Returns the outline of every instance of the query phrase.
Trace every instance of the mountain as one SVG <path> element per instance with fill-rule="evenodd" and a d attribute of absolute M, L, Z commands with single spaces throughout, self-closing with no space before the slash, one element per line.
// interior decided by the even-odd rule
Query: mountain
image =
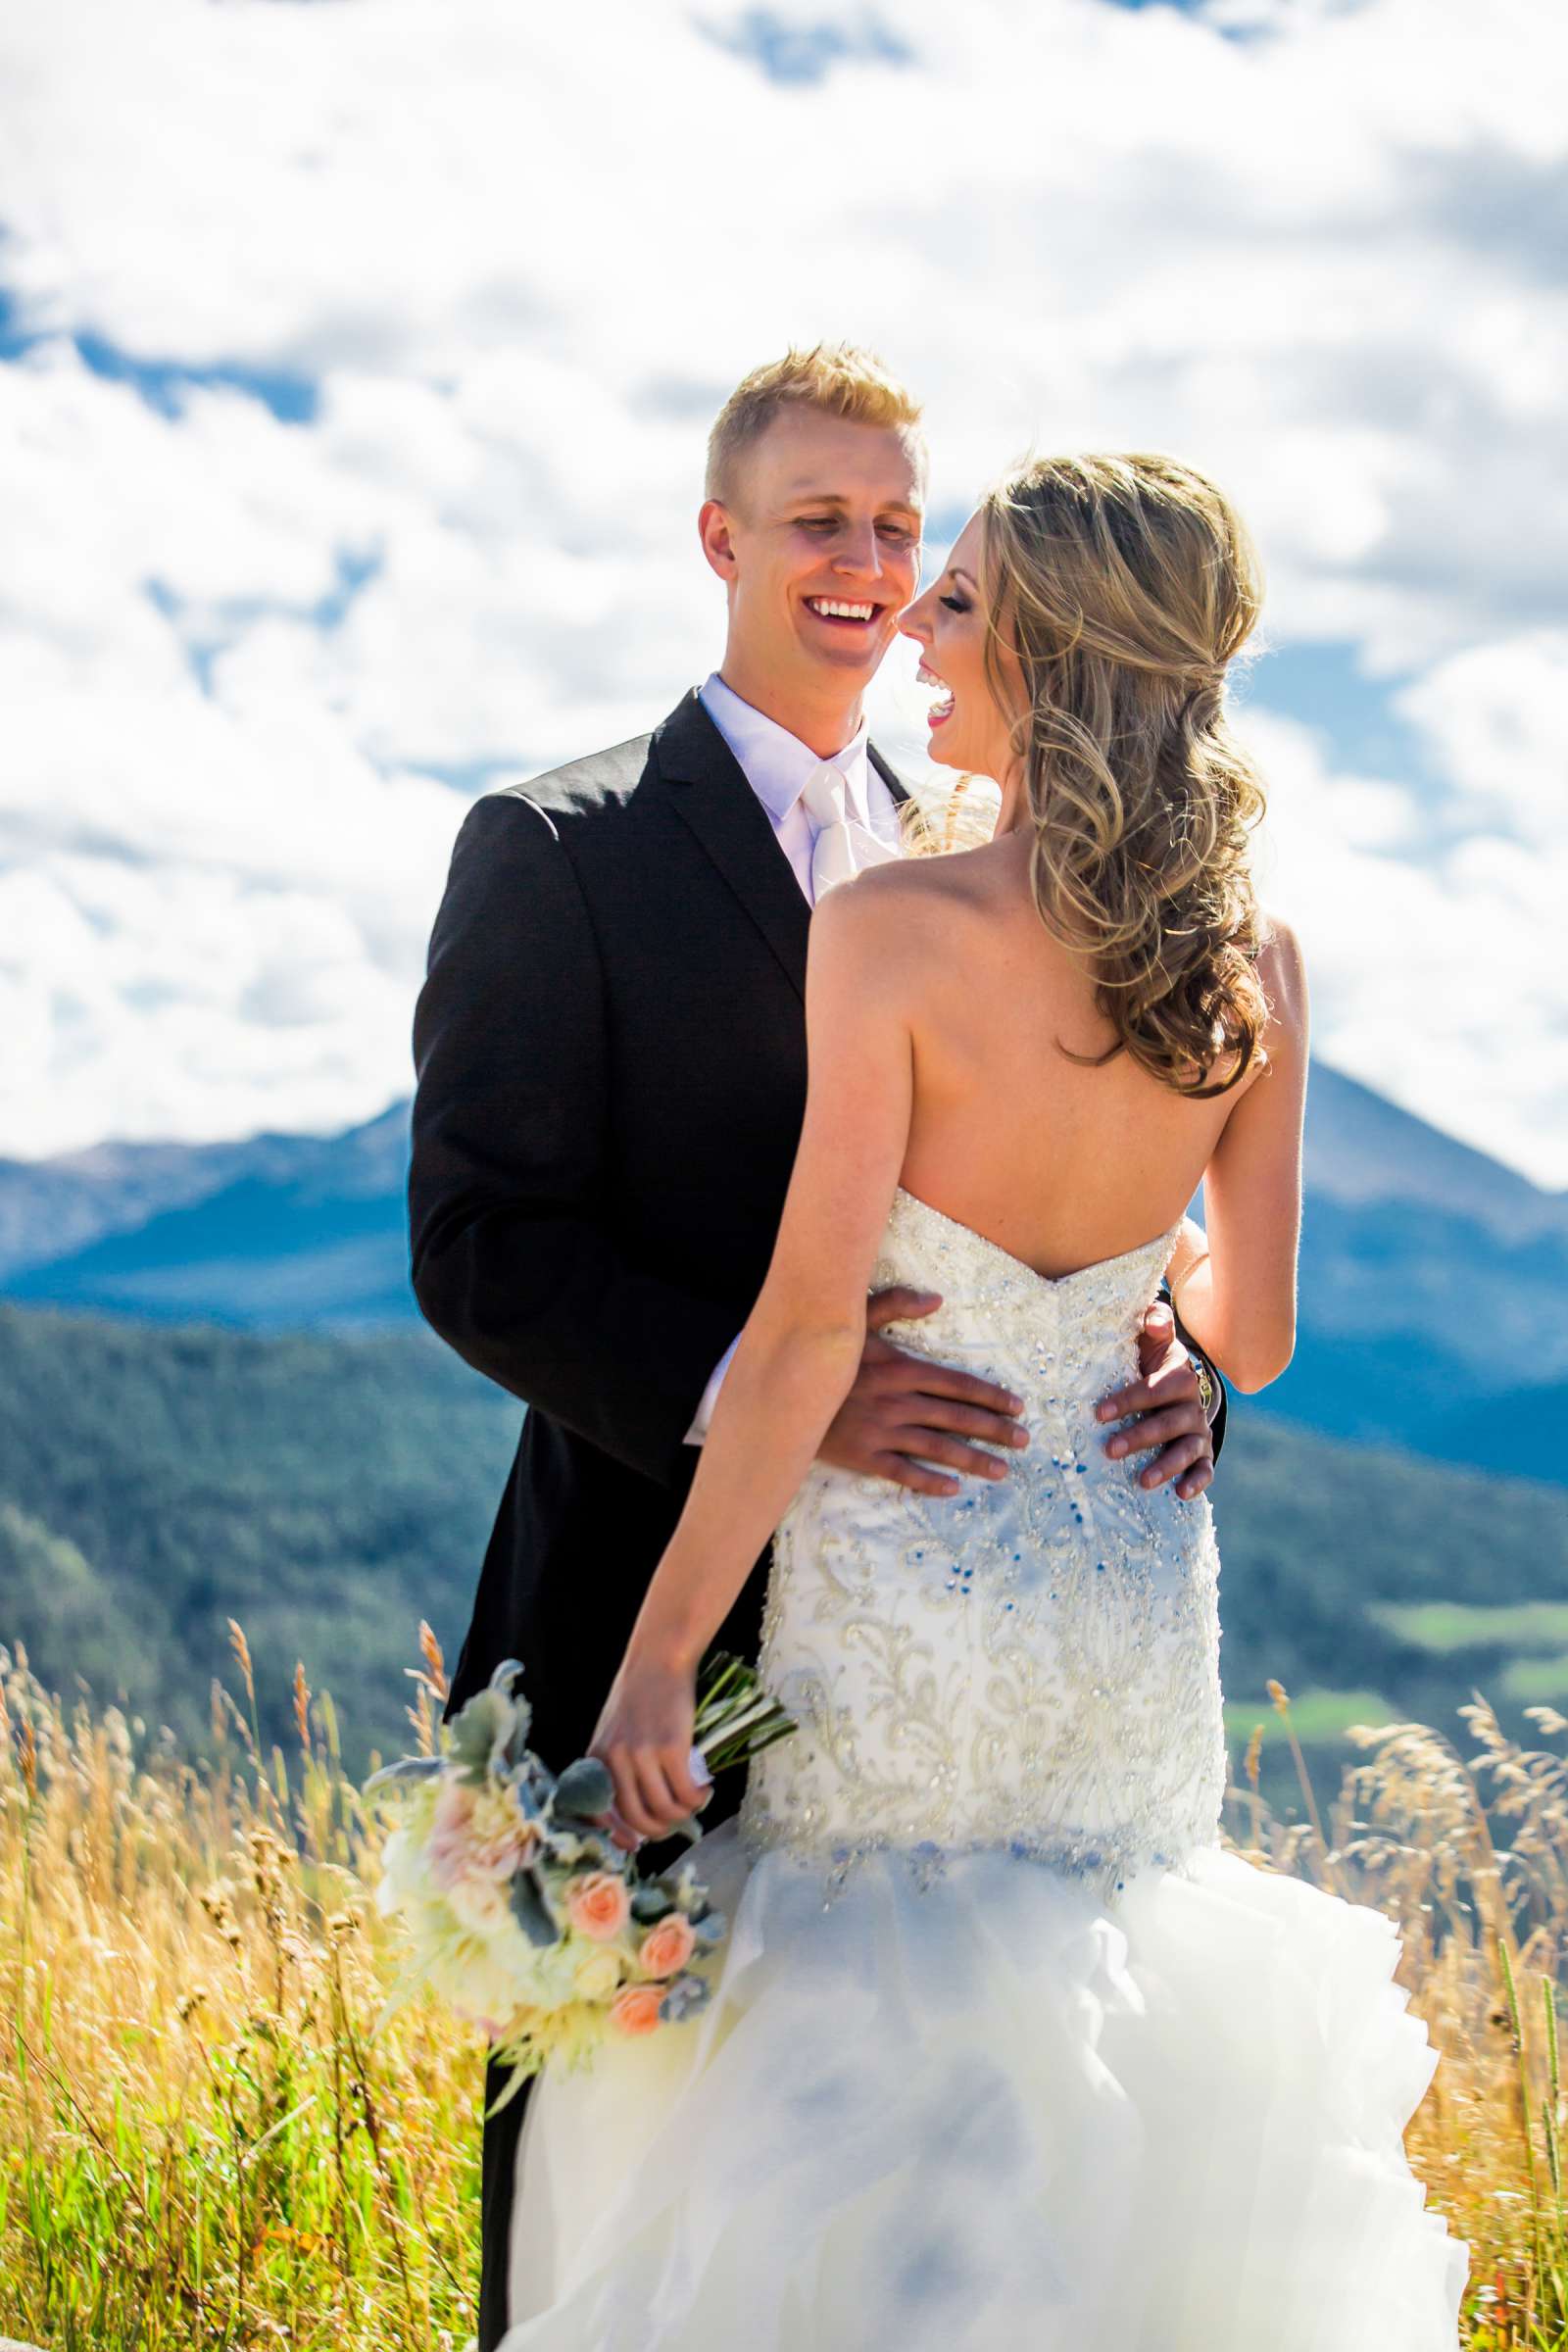
<path fill-rule="evenodd" d="M 0 1162 L 0 1289 L 13 1298 L 114 1310 L 156 1319 L 200 1318 L 263 1328 L 406 1323 L 416 1311 L 409 1288 L 406 1199 L 409 1105 L 401 1102 L 368 1123 L 323 1138 L 264 1135 L 245 1143 L 181 1148 L 163 1145 L 112 1145 L 39 1164 Z"/>
<path fill-rule="evenodd" d="M 1544 1191 L 1516 1171 L 1436 1128 L 1320 1059 L 1314 1061 L 1309 1092 L 1304 1153 L 1307 1193 L 1349 1209 L 1391 1202 L 1438 1211 L 1479 1225 L 1502 1243 L 1517 1245 L 1541 1239 L 1568 1242 L 1568 1195 Z"/>
<path fill-rule="evenodd" d="M 1259 1401 L 1264 1412 L 1356 1442 L 1402 1444 L 1436 1454 L 1568 1483 L 1562 1417 L 1549 1392 L 1528 1406 L 1512 1396 L 1568 1380 L 1568 1202 L 1318 1061 L 1309 1088 L 1299 1345 L 1293 1367 Z M 257 1330 L 398 1327 L 416 1318 L 408 1282 L 405 1214 L 408 1104 L 398 1104 L 368 1123 L 326 1138 L 273 1136 L 212 1146 L 111 1145 L 45 1163 L 0 1163 L 0 1293 L 22 1300 L 168 1321 L 197 1318 Z"/>
<path fill-rule="evenodd" d="M 1479 1222 L 1415 1205 L 1385 1202 L 1350 1208 L 1319 1195 L 1306 1200 L 1301 1247 L 1299 1327 L 1296 1355 L 1288 1372 L 1257 1400 L 1263 1410 L 1340 1436 L 1396 1442 L 1446 1453 L 1457 1435 L 1462 1459 L 1499 1467 L 1487 1446 L 1489 1426 L 1504 1394 L 1561 1381 L 1568 1368 L 1568 1244 L 1549 1232 L 1530 1244 L 1497 1240 Z M 1568 1452 L 1547 1419 L 1546 1435 L 1554 1447 L 1529 1474 L 1568 1480 Z"/>
<path fill-rule="evenodd" d="M 407 1102 L 394 1105 L 370 1122 L 325 1137 L 265 1133 L 247 1139 L 200 1145 L 113 1141 L 37 1162 L 0 1159 L 0 1284 L 26 1269 L 57 1263 L 64 1266 L 107 1237 L 135 1234 L 170 1214 L 192 1208 L 245 1179 L 278 1187 L 299 1186 L 304 1198 L 395 1193 L 402 1184 L 407 1162 Z"/>
<path fill-rule="evenodd" d="M 1298 1344 L 1290 1370 L 1255 1401 L 1263 1412 L 1357 1442 L 1394 1442 L 1435 1456 L 1568 1484 L 1568 1430 L 1559 1407 L 1568 1361 L 1568 1200 L 1445 1135 L 1319 1061 L 1308 1093 Z"/>
<path fill-rule="evenodd" d="M 289 1742 L 294 1662 L 337 1703 L 352 1770 L 400 1746 L 418 1620 L 428 1618 L 454 1663 L 521 1409 L 459 1363 L 423 1329 L 349 1338 L 318 1332 L 269 1336 L 0 1305 L 0 1643 L 24 1642 L 42 1680 L 70 1691 L 78 1677 L 199 1748 L 207 1740 L 213 1678 L 232 1679 L 226 1623 L 242 1623 L 254 1656 L 263 1741 Z M 1454 1711 L 1478 1682 L 1514 1722 L 1531 1699 L 1568 1704 L 1568 1518 L 1554 1490 L 1340 1444 L 1264 1419 L 1241 1399 L 1214 1502 L 1222 1545 L 1223 1674 L 1236 1743 L 1270 1713 L 1264 1685 L 1277 1675 L 1291 1691 L 1309 1744 L 1365 1716 L 1417 1715 L 1455 1733 Z"/>
<path fill-rule="evenodd" d="M 1474 1406 L 1449 1407 L 1422 1431 L 1419 1450 L 1437 1457 L 1477 1463 L 1501 1474 L 1540 1478 L 1544 1463 L 1561 1463 L 1568 1446 L 1568 1380 L 1507 1391 L 1488 1399 L 1480 1416 Z"/>

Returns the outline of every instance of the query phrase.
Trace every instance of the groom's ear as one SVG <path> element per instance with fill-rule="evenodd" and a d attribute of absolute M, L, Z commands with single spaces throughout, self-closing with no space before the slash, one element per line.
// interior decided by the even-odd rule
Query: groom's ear
<path fill-rule="evenodd" d="M 737 564 L 729 510 L 719 501 L 710 499 L 704 504 L 699 514 L 699 534 L 706 559 L 714 572 L 728 584 L 736 577 Z"/>

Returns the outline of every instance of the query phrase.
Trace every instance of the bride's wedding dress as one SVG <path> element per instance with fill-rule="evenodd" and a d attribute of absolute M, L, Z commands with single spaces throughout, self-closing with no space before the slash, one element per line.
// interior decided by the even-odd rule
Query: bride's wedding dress
<path fill-rule="evenodd" d="M 740 1819 L 702 1843 L 698 1861 L 733 1921 L 709 2011 L 693 2025 L 609 2051 L 593 2070 L 536 2085 L 519 2159 L 507 2352 L 1453 2352 L 1466 2261 L 1408 2169 L 1399 2136 L 1437 2063 L 1394 1978 L 1397 1937 L 1383 1915 L 1248 1865 L 1216 1843 L 1224 1768 L 1214 1543 L 1207 1499 L 1184 1502 L 1103 1452 L 1095 1400 L 1136 1372 L 1137 1334 L 1176 1233 L 1054 1281 L 901 1190 L 873 1281 L 939 1290 L 940 1310 L 896 1332 L 902 1344 L 1006 1383 L 1022 1396 L 1032 1444 L 1004 1481 L 939 1499 L 816 1466 L 778 1531 L 765 1626 L 762 1671 L 801 1728 L 758 1761 Z"/>

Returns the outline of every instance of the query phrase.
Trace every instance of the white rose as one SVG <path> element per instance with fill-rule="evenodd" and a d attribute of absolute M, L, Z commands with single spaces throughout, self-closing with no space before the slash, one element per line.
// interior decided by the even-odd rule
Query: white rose
<path fill-rule="evenodd" d="M 590 1952 L 579 1962 L 574 1975 L 574 1987 L 579 1997 L 596 2005 L 608 2003 L 619 1987 L 620 1970 L 618 1961 L 612 1951 L 601 1948 Z"/>
<path fill-rule="evenodd" d="M 494 1936 L 510 1919 L 510 1905 L 505 1887 L 493 1879 L 485 1876 L 461 1876 L 447 1889 L 447 1899 L 454 1915 L 462 1926 L 480 1936 Z"/>

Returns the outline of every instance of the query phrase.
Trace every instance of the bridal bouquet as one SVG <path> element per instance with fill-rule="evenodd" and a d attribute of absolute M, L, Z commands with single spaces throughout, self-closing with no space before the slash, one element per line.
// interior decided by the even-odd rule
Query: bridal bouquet
<path fill-rule="evenodd" d="M 613 1802 L 612 1775 L 599 1759 L 581 1758 L 556 1777 L 526 1744 L 532 1713 L 519 1689 L 521 1667 L 508 1660 L 444 1729 L 440 1755 L 408 1757 L 376 1774 L 367 1786 L 388 1803 L 395 1819 L 385 1845 L 377 1907 L 400 1924 L 409 1947 L 406 1966 L 382 2018 L 425 1985 L 491 2037 L 512 2074 L 499 2105 L 547 2063 L 581 2064 L 611 2037 L 644 2035 L 698 2014 L 710 1994 L 701 1967 L 726 1930 L 688 1861 L 668 1873 L 642 1879 L 598 1821 Z M 710 1772 L 744 1761 L 796 1728 L 744 1662 L 719 1654 L 706 1666 L 698 1693 L 694 1748 Z M 701 1830 L 691 1821 L 681 1827 L 695 1842 Z"/>

